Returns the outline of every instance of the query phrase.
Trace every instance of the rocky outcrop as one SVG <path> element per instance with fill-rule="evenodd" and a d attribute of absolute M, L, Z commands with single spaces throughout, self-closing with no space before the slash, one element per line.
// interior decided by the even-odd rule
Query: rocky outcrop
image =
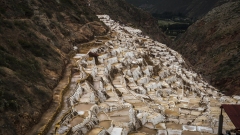
<path fill-rule="evenodd" d="M 204 78 L 210 82 L 213 85 L 218 88 L 223 92 L 229 95 L 236 94 L 240 94 L 240 80 L 238 79 L 240 76 L 240 58 L 239 60 L 240 52 L 239 46 L 240 44 L 240 24 L 239 26 L 240 21 L 239 17 L 240 13 L 240 5 L 239 1 L 235 2 L 230 2 L 223 5 L 219 7 L 215 8 L 211 11 L 205 16 L 189 27 L 185 34 L 184 34 L 179 38 L 174 46 L 170 46 L 183 55 L 192 64 L 195 71 L 202 74 Z"/>

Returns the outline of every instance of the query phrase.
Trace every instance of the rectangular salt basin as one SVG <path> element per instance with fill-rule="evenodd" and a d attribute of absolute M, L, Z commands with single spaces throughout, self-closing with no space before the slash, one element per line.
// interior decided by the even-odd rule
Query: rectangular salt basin
<path fill-rule="evenodd" d="M 121 135 L 123 128 L 117 128 L 115 126 L 110 134 L 113 135 Z"/>
<path fill-rule="evenodd" d="M 168 135 L 166 130 L 158 130 L 158 134 L 156 135 Z"/>
<path fill-rule="evenodd" d="M 183 130 L 190 131 L 196 131 L 197 129 L 197 127 L 195 126 L 185 125 L 181 126 L 183 127 Z"/>
<path fill-rule="evenodd" d="M 182 135 L 182 130 L 173 130 L 169 129 L 167 130 L 168 134 L 169 135 Z"/>
<path fill-rule="evenodd" d="M 204 132 L 213 133 L 213 129 L 209 127 L 197 126 L 197 131 L 202 132 Z"/>

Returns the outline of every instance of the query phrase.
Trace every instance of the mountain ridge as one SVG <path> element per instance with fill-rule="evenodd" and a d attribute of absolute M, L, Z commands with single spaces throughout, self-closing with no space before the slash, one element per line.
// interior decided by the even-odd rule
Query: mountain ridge
<path fill-rule="evenodd" d="M 199 19 L 200 18 L 213 8 L 226 2 L 228 1 L 222 0 L 210 0 L 212 1 L 204 0 L 161 0 L 160 1 L 154 0 L 150 0 L 146 1 L 142 0 L 125 0 L 128 2 L 151 13 L 163 14 L 168 12 L 176 14 L 182 14 L 188 17 L 193 18 Z"/>
<path fill-rule="evenodd" d="M 176 43 L 171 47 L 175 49 L 181 53 L 184 57 L 188 59 L 193 66 L 199 73 L 203 74 L 208 81 L 223 92 L 229 95 L 236 94 L 240 94 L 239 88 L 240 84 L 239 79 L 239 67 L 240 63 L 239 59 L 240 49 L 239 51 L 240 40 L 240 29 L 239 25 L 240 21 L 239 19 L 240 13 L 240 1 L 236 2 L 229 2 L 215 8 L 202 18 L 189 27 L 187 31 L 177 39 Z"/>

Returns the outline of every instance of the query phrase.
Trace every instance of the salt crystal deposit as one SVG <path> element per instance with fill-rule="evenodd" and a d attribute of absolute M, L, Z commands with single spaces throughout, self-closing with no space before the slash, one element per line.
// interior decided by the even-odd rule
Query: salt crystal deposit
<path fill-rule="evenodd" d="M 197 134 L 217 134 L 218 124 L 218 120 L 221 104 L 232 104 L 240 103 L 240 96 L 227 97 L 223 94 L 203 80 L 200 76 L 189 68 L 180 54 L 163 44 L 153 40 L 142 34 L 141 30 L 123 26 L 113 20 L 107 15 L 99 15 L 98 17 L 107 25 L 111 28 L 110 33 L 115 33 L 116 36 L 106 42 L 102 42 L 101 46 L 91 49 L 90 52 L 100 55 L 91 59 L 88 54 L 77 54 L 74 58 L 79 71 L 79 78 L 73 82 L 76 86 L 72 91 L 72 95 L 68 97 L 67 101 L 69 109 L 58 121 L 55 126 L 54 134 L 66 134 L 81 135 L 79 134 L 99 135 L 112 134 L 110 135 L 143 134 L 174 135 L 191 135 L 193 132 Z M 224 112 L 224 131 L 236 128 Z"/>

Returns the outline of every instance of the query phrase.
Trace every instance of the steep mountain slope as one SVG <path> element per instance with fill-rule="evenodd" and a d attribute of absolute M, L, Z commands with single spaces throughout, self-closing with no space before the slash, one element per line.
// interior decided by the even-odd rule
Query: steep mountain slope
<path fill-rule="evenodd" d="M 224 0 L 182 0 L 140 0 L 125 0 L 128 2 L 136 6 L 148 11 L 152 13 L 156 13 L 161 14 L 165 12 L 170 12 L 176 14 L 183 14 L 189 17 L 194 18 L 200 18 L 214 7 L 224 2 Z"/>
<path fill-rule="evenodd" d="M 56 86 L 59 81 L 70 56 L 73 45 L 92 40 L 97 35 L 102 35 L 106 33 L 108 29 L 95 15 L 87 5 L 86 1 L 81 1 L 61 0 L 57 1 L 41 0 L 27 1 L 29 0 L 13 0 L 9 1 L 1 0 L 0 3 L 0 82 L 0 133 L 5 135 L 10 134 L 25 134 L 28 129 L 38 122 L 42 114 L 48 107 L 52 100 L 52 89 Z"/>
<path fill-rule="evenodd" d="M 98 14 L 106 14 L 110 15 L 111 18 L 122 23 L 141 29 L 144 33 L 150 36 L 154 39 L 159 41 L 163 43 L 171 44 L 171 40 L 167 37 L 162 32 L 159 28 L 157 22 L 149 13 L 145 12 L 142 10 L 135 7 L 128 3 L 124 0 L 91 0 L 91 4 L 92 10 L 93 10 Z"/>
<path fill-rule="evenodd" d="M 174 46 L 170 46 L 179 52 L 190 61 L 194 68 L 194 69 L 203 74 L 204 77 L 212 84 L 227 94 L 240 94 L 240 37 L 240 0 L 235 2 L 229 2 L 211 10 L 208 14 L 188 28 L 187 32 L 179 38 Z"/>

